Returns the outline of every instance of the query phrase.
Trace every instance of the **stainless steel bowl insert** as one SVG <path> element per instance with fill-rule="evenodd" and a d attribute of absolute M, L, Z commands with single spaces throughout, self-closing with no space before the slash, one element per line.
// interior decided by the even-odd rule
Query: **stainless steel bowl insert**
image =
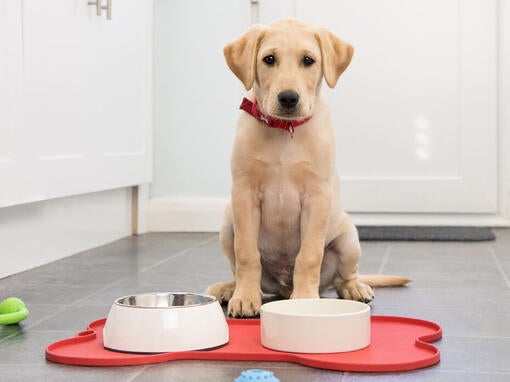
<path fill-rule="evenodd" d="M 179 308 L 208 305 L 217 301 L 215 297 L 203 294 L 187 293 L 173 293 L 147 293 L 121 297 L 115 301 L 115 304 L 122 307 L 139 308 L 151 308 L 158 309 Z"/>

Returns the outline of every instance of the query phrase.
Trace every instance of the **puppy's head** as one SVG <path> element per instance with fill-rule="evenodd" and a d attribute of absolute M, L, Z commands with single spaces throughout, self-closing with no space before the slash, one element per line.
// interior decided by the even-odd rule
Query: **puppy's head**
<path fill-rule="evenodd" d="M 247 90 L 253 88 L 259 107 L 264 114 L 281 119 L 296 119 L 305 118 L 313 114 L 314 102 L 319 93 L 323 77 L 330 88 L 335 87 L 339 77 L 349 64 L 353 54 L 353 47 L 324 28 L 312 26 L 292 19 L 285 19 L 266 26 L 255 25 L 243 36 L 227 45 L 223 50 L 228 65 L 233 72 L 242 82 Z"/>

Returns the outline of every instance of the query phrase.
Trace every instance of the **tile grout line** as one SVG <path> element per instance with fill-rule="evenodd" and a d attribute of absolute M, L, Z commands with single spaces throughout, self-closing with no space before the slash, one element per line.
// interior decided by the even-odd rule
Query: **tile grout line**
<path fill-rule="evenodd" d="M 505 283 L 508 288 L 510 288 L 510 280 L 503 268 L 497 256 L 492 247 L 488 247 L 490 253 L 492 258 L 495 263 L 497 268 Z"/>
<path fill-rule="evenodd" d="M 510 336 L 494 336 L 474 335 L 444 335 L 443 338 L 462 338 L 481 339 L 506 339 L 504 340 L 510 339 Z"/>
<path fill-rule="evenodd" d="M 54 317 L 68 308 L 75 306 L 85 300 L 113 286 L 114 286 L 128 278 L 129 277 L 127 277 L 120 279 L 113 283 L 107 285 L 94 292 L 79 299 L 68 305 L 64 305 L 63 307 L 40 320 L 23 328 L 26 330 L 30 329 L 35 326 L 45 321 Z M 1 339 L 0 342 L 1 343 L 8 339 L 13 337 L 20 332 L 16 332 L 6 337 Z"/>
<path fill-rule="evenodd" d="M 45 317 L 27 326 L 23 326 L 22 331 L 15 332 L 1 339 L 0 340 L 0 344 L 5 341 L 18 335 L 23 332 L 23 330 L 27 330 L 51 318 L 64 311 L 67 306 L 65 306 Z"/>
<path fill-rule="evenodd" d="M 170 260 L 177 256 L 181 256 L 182 254 L 186 253 L 191 250 L 199 247 L 208 243 L 212 238 L 201 242 L 196 245 L 189 247 L 174 254 L 163 260 L 156 263 L 149 267 L 144 268 L 139 272 L 144 272 L 154 267 Z M 121 279 L 120 279 L 113 283 L 103 287 L 88 295 L 76 301 L 68 306 L 74 306 L 81 303 L 81 302 L 102 292 L 107 289 L 116 285 L 130 278 L 130 276 L 127 276 Z"/>
<path fill-rule="evenodd" d="M 76 300 L 71 304 L 62 306 L 63 307 L 49 315 L 36 322 L 23 328 L 27 330 L 45 321 L 54 317 L 68 308 L 75 306 L 79 304 L 83 301 L 88 299 L 102 292 L 107 289 L 116 285 L 128 279 L 131 276 L 127 276 L 103 287 L 90 294 L 85 296 L 80 299 Z M 144 268 L 139 272 L 144 272 L 164 263 L 172 259 L 177 256 L 180 256 L 192 250 L 200 247 L 210 242 L 214 239 L 218 239 L 214 235 L 213 237 L 203 241 L 193 246 L 180 251 L 163 260 L 156 263 L 149 267 Z M 0 338 L 0 343 L 14 337 L 20 333 L 16 332 L 1 339 Z"/>
<path fill-rule="evenodd" d="M 191 247 L 186 248 L 174 254 L 169 257 L 149 266 L 142 268 L 139 272 L 139 273 L 143 273 L 154 268 L 167 262 L 175 258 L 175 257 L 179 257 L 193 250 L 201 247 L 206 245 L 214 240 L 218 240 L 217 236 L 214 236 L 201 242 Z"/>
<path fill-rule="evenodd" d="M 127 379 L 126 382 L 131 382 L 135 381 L 135 379 L 143 373 L 153 365 L 146 365 L 141 369 L 139 370 Z"/>
<path fill-rule="evenodd" d="M 470 374 L 475 375 L 501 375 L 505 376 L 510 375 L 510 373 L 504 371 L 500 372 L 496 371 L 471 371 Z M 466 370 L 455 370 L 441 369 L 443 370 L 438 370 L 435 372 L 440 373 L 444 373 L 449 374 L 447 373 L 453 374 L 466 373 Z"/>
<path fill-rule="evenodd" d="M 385 267 L 388 262 L 391 250 L 391 246 L 389 243 L 388 246 L 384 254 L 381 265 L 380 266 L 377 274 L 383 274 Z"/>

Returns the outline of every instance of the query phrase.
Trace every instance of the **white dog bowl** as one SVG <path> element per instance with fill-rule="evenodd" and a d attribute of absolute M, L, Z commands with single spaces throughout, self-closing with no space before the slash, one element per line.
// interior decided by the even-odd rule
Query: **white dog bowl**
<path fill-rule="evenodd" d="M 297 299 L 276 301 L 264 304 L 261 308 L 261 344 L 267 348 L 280 351 L 303 353 L 329 353 L 353 351 L 367 347 L 370 343 L 370 307 L 366 304 L 354 301 L 333 299 Z"/>
<path fill-rule="evenodd" d="M 221 307 L 215 297 L 201 294 L 185 293 L 146 293 L 119 298 L 114 302 L 109 313 L 103 332 L 104 347 L 111 350 L 127 352 L 146 353 L 173 352 L 208 349 L 225 345 L 229 339 L 228 327 Z"/>

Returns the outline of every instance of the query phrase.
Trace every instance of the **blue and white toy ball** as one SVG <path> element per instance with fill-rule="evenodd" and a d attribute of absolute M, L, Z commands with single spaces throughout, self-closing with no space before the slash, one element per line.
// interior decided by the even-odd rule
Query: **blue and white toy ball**
<path fill-rule="evenodd" d="M 251 370 L 246 370 L 242 372 L 240 376 L 236 378 L 234 382 L 255 382 L 259 381 L 270 382 L 280 382 L 279 379 L 274 376 L 273 372 L 265 370 L 257 369 L 249 369 Z"/>

